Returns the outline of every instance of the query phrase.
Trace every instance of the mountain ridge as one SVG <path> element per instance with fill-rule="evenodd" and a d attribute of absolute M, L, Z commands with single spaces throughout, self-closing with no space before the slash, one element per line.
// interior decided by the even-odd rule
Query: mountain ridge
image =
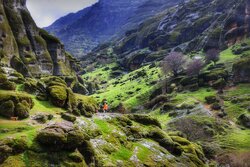
<path fill-rule="evenodd" d="M 180 1 L 164 0 L 159 0 L 156 2 L 152 2 L 147 0 L 127 1 L 116 1 L 112 0 L 110 1 L 102 0 L 87 9 L 82 10 L 83 15 L 77 18 L 80 20 L 76 20 L 73 24 L 65 25 L 62 29 L 54 29 L 57 23 L 55 23 L 45 29 L 53 34 L 57 35 L 65 44 L 66 48 L 70 50 L 73 54 L 80 58 L 83 54 L 89 51 L 101 43 L 108 40 L 117 33 L 123 34 L 126 29 L 130 28 L 135 26 L 147 18 L 152 16 L 156 13 L 160 11 L 165 7 L 176 5 Z M 80 52 L 76 53 L 78 49 Z M 130 20 L 128 25 L 128 19 Z M 124 29 L 120 28 L 124 26 Z M 76 13 L 76 15 L 80 13 Z M 87 12 L 84 11 L 87 10 Z"/>

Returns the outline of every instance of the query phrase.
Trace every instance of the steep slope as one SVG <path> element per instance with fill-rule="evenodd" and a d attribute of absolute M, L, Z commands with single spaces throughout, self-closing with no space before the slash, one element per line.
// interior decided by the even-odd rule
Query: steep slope
<path fill-rule="evenodd" d="M 75 59 L 71 56 L 65 52 L 64 47 L 58 39 L 50 35 L 44 30 L 38 28 L 30 15 L 29 11 L 27 9 L 25 0 L 9 1 L 2 1 L 0 2 L 1 18 L 1 25 L 0 29 L 1 35 L 1 47 L 0 45 L 1 58 L 0 60 L 2 65 L 14 68 L 25 76 L 53 75 L 63 75 L 70 74 L 72 69 L 74 68 Z"/>
<path fill-rule="evenodd" d="M 137 69 L 141 64 L 151 62 L 157 60 L 161 60 L 169 51 L 180 51 L 185 53 L 194 52 L 205 51 L 213 48 L 222 50 L 240 41 L 249 36 L 249 0 L 243 0 L 238 1 L 234 0 L 228 1 L 211 0 L 213 1 L 203 0 L 197 0 L 195 1 L 189 1 L 165 10 L 157 14 L 153 17 L 145 21 L 135 28 L 132 28 L 124 34 L 120 39 L 112 41 L 109 44 L 100 46 L 87 56 L 89 58 L 93 57 L 93 60 L 99 59 L 118 59 L 122 66 L 130 70 Z M 82 58 L 83 61 L 92 61 Z"/>
<path fill-rule="evenodd" d="M 78 12 L 74 14 L 71 14 L 60 19 L 47 28 L 46 29 L 60 38 L 64 43 L 67 49 L 71 52 L 78 57 L 89 51 L 95 47 L 99 44 L 107 40 L 111 39 L 112 36 L 123 33 L 127 29 L 139 24 L 142 21 L 169 6 L 173 6 L 179 2 L 179 0 L 175 1 L 171 0 L 160 0 L 156 1 L 142 0 L 131 0 L 127 1 L 117 0 L 101 0 L 93 6 Z"/>

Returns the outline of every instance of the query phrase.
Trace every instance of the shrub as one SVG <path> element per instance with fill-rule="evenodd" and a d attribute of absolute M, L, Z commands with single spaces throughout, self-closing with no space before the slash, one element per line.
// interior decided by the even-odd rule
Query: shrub
<path fill-rule="evenodd" d="M 164 74 L 172 73 L 175 76 L 177 76 L 183 69 L 186 62 L 186 60 L 183 54 L 178 52 L 171 52 L 170 54 L 165 57 L 161 64 L 162 64 L 162 70 Z"/>

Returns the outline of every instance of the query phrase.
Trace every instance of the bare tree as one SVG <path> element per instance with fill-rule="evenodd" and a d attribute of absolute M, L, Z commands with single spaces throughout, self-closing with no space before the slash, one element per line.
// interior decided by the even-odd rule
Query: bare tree
<path fill-rule="evenodd" d="M 186 62 L 186 60 L 183 54 L 179 52 L 170 52 L 172 53 L 168 53 L 170 54 L 166 56 L 162 62 L 162 70 L 164 74 L 172 73 L 175 77 L 178 76 L 178 75 L 183 69 Z"/>
<path fill-rule="evenodd" d="M 187 66 L 187 70 L 186 68 L 187 75 L 192 76 L 198 76 L 200 72 L 203 67 L 203 63 L 201 59 L 194 59 L 196 60 L 192 60 Z"/>
<path fill-rule="evenodd" d="M 215 65 L 218 60 L 219 62 L 220 54 L 220 53 L 218 49 L 210 49 L 206 52 L 205 57 L 206 63 L 214 62 Z"/>

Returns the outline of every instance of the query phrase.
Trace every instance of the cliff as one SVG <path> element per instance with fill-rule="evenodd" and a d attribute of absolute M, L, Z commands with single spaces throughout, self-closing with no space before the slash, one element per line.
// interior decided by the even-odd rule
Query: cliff
<path fill-rule="evenodd" d="M 74 59 L 65 52 L 64 47 L 60 41 L 45 31 L 37 27 L 28 10 L 26 6 L 26 0 L 12 0 L 8 1 L 0 0 L 0 33 L 1 37 L 0 42 L 0 50 L 1 56 L 0 60 L 1 66 L 4 66 L 13 68 L 25 76 L 55 75 L 70 75 L 74 71 L 73 67 L 76 60 Z"/>

